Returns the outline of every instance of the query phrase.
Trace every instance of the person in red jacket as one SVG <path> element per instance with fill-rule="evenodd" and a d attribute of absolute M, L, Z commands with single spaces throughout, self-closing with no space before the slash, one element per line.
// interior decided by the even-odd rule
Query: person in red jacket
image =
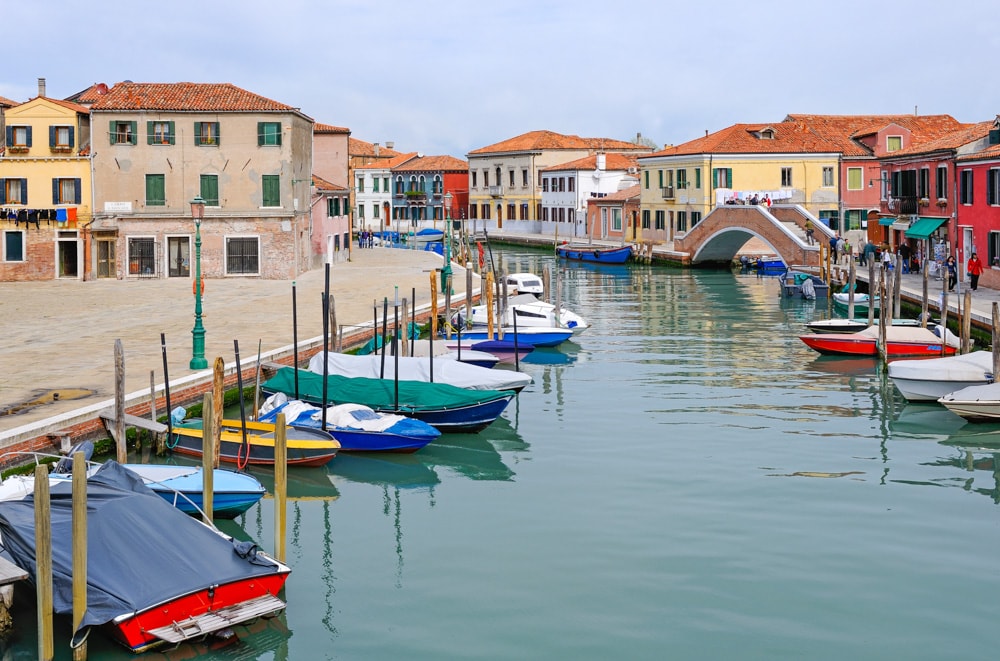
<path fill-rule="evenodd" d="M 976 253 L 973 253 L 970 258 L 967 265 L 967 271 L 970 276 L 970 286 L 973 291 L 977 290 L 979 278 L 983 271 L 983 266 Z"/>

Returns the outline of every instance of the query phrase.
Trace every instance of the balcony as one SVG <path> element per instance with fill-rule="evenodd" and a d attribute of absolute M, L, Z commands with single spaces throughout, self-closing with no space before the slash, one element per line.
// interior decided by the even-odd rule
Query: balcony
<path fill-rule="evenodd" d="M 674 190 L 674 186 L 666 186 L 661 188 L 662 199 L 667 200 L 671 200 L 675 198 Z"/>
<path fill-rule="evenodd" d="M 407 204 L 414 205 L 422 205 L 427 203 L 427 193 L 424 191 L 418 191 L 414 190 L 412 191 L 406 191 L 405 196 Z"/>
<path fill-rule="evenodd" d="M 915 195 L 911 196 L 889 196 L 888 200 L 883 202 L 884 207 L 887 209 L 888 213 L 899 216 L 908 215 L 918 215 L 920 212 L 919 198 Z"/>
<path fill-rule="evenodd" d="M 504 186 L 489 186 L 489 195 L 495 198 L 504 196 Z"/>

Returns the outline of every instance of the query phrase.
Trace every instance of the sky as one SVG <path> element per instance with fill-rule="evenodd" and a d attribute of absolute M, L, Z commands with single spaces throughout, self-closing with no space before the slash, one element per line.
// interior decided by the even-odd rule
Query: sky
<path fill-rule="evenodd" d="M 424 1 L 184 0 L 162 3 L 109 0 L 7 0 L 3 12 L 8 37 L 0 70 L 0 95 L 21 102 L 37 95 L 37 78 L 45 77 L 48 97 L 65 98 L 98 82 L 225 82 L 297 108 L 318 122 L 350 129 L 352 137 L 409 152 L 465 158 L 469 152 L 536 129 L 579 136 L 634 140 L 639 133 L 659 146 L 679 144 L 737 123 L 777 122 L 789 114 L 948 114 L 963 122 L 991 121 L 1000 111 L 993 73 L 1000 48 L 1000 11 L 994 0 L 843 0 L 837 1 L 641 0 L 625 3 L 591 0 L 428 0 Z"/>

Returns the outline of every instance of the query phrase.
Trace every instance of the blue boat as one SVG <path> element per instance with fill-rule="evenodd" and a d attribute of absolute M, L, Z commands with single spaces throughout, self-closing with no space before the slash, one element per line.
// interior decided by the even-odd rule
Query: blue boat
<path fill-rule="evenodd" d="M 516 336 L 518 346 L 543 347 L 554 347 L 569 339 L 573 336 L 573 330 L 561 328 L 531 327 L 525 327 L 517 328 L 516 334 L 512 327 L 503 328 L 503 340 L 513 342 Z M 487 329 L 475 328 L 462 331 L 462 339 L 476 342 L 489 340 L 493 341 L 497 340 L 496 333 L 490 336 Z"/>
<path fill-rule="evenodd" d="M 610 247 L 581 244 L 563 244 L 556 247 L 556 254 L 561 257 L 572 260 L 588 262 L 615 264 L 621 264 L 626 262 L 632 254 L 632 247 L 628 245 L 617 247 Z"/>
<path fill-rule="evenodd" d="M 175 507 L 188 514 L 200 516 L 204 508 L 202 467 L 194 466 L 143 464 L 124 464 L 123 466 L 140 476 L 149 488 Z M 252 475 L 223 469 L 214 469 L 213 474 L 213 496 L 212 501 L 213 517 L 231 519 L 245 512 L 262 498 L 266 491 L 262 484 Z"/>
<path fill-rule="evenodd" d="M 340 452 L 386 452 L 411 453 L 419 450 L 442 435 L 438 429 L 420 420 L 398 415 L 379 413 L 366 406 L 355 404 L 341 404 L 327 409 L 327 429 L 341 445 Z M 321 408 L 296 400 L 289 400 L 284 393 L 277 393 L 264 402 L 259 419 L 266 422 L 274 422 L 279 412 L 286 415 L 286 423 L 298 427 L 322 428 Z"/>

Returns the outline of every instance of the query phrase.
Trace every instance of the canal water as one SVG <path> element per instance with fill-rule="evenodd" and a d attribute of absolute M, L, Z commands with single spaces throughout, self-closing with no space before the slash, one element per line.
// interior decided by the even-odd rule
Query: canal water
<path fill-rule="evenodd" d="M 508 248 L 493 254 L 510 272 L 562 268 L 564 305 L 588 318 L 593 327 L 557 350 L 538 350 L 521 369 L 535 378 L 495 424 L 477 435 L 447 435 L 413 456 L 339 456 L 323 469 L 290 469 L 288 609 L 281 617 L 237 629 L 240 638 L 225 646 L 193 645 L 145 655 L 153 659 L 623 659 L 822 660 L 992 658 L 1000 579 L 999 470 L 1000 425 L 969 425 L 935 405 L 906 405 L 874 360 L 821 358 L 798 340 L 806 321 L 830 315 L 822 303 L 781 300 L 776 279 L 722 271 L 686 271 L 664 267 L 559 264 L 545 251 Z M 273 501 L 269 498 L 224 529 L 272 548 Z M 19 599 L 17 635 L 6 658 L 35 658 L 33 600 Z M 91 659 L 122 659 L 131 656 L 97 634 L 91 636 Z M 61 636 L 59 658 L 70 658 Z"/>

